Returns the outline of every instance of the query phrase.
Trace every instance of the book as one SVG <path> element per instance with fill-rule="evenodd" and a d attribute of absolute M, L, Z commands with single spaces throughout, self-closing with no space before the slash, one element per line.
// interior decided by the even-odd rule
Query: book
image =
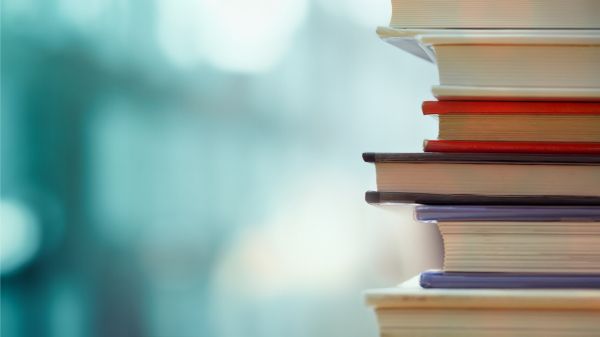
<path fill-rule="evenodd" d="M 600 144 L 600 104 L 596 103 L 572 102 L 557 102 L 553 104 L 549 102 L 493 102 L 489 101 L 475 102 L 432 101 L 423 103 L 422 110 L 424 114 L 437 117 L 439 124 L 438 140 L 493 142 L 550 142 L 559 144 L 564 142 L 583 143 L 599 143 L 595 145 L 596 150 Z"/>
<path fill-rule="evenodd" d="M 504 205 L 492 206 L 470 205 L 416 205 L 414 211 L 416 220 L 423 222 L 454 221 L 543 221 L 547 222 L 562 221 L 577 221 L 581 222 L 590 221 L 600 221 L 600 206 L 533 206 L 529 205 L 521 206 L 508 206 Z"/>
<path fill-rule="evenodd" d="M 448 275 L 426 275 L 427 280 L 434 280 L 438 286 L 462 277 L 509 276 L 505 274 L 476 274 L 479 273 L 521 273 L 525 276 L 538 274 L 539 277 L 550 275 L 595 275 L 600 282 L 600 249 L 594 248 L 600 241 L 600 207 L 573 206 L 569 207 L 516 206 L 416 206 L 415 211 L 416 220 L 423 222 L 436 222 L 444 243 L 444 270 Z M 486 287 L 474 278 L 471 282 L 478 287 Z M 561 287 L 575 287 L 575 283 L 561 285 Z M 506 284 L 500 287 L 517 287 L 517 284 Z M 536 280 L 537 284 L 541 285 L 544 280 Z M 460 282 L 454 287 L 464 287 Z M 555 283 L 546 283 L 547 287 Z M 470 272 L 463 275 L 459 272 Z M 448 276 L 458 276 L 452 279 Z"/>
<path fill-rule="evenodd" d="M 502 36 L 489 34 L 449 35 L 423 35 L 418 38 L 421 44 L 430 45 L 435 52 L 439 76 L 439 86 L 434 86 L 433 93 L 439 99 L 460 99 L 464 97 L 474 99 L 487 99 L 495 97 L 529 99 L 545 99 L 570 98 L 573 91 L 586 92 L 597 92 L 587 97 L 579 95 L 572 96 L 580 100 L 587 99 L 592 100 L 600 98 L 597 93 L 600 88 L 600 68 L 598 64 L 600 57 L 600 35 L 587 36 L 573 31 L 572 36 L 554 36 L 522 33 Z"/>
<path fill-rule="evenodd" d="M 387 42 L 414 54 L 438 64 L 440 84 L 432 88 L 433 95 L 441 100 L 559 100 L 600 101 L 600 68 L 596 65 L 600 57 L 600 36 L 597 31 L 591 30 L 536 31 L 532 30 L 494 30 L 426 29 L 400 30 L 390 28 L 380 28 L 377 33 Z"/>
<path fill-rule="evenodd" d="M 593 0 L 506 0 L 500 1 L 486 0 L 392 0 L 392 14 L 390 26 L 404 28 L 498 28 L 600 28 L 600 2 Z"/>
<path fill-rule="evenodd" d="M 509 336 L 532 337 L 569 336 L 586 337 L 597 336 L 600 329 L 600 291 L 593 289 L 538 289 L 534 290 L 518 289 L 423 289 L 418 283 L 420 278 L 416 277 L 396 287 L 370 290 L 365 292 L 365 303 L 374 309 L 381 336 L 414 337 L 442 337 Z"/>
<path fill-rule="evenodd" d="M 600 274 L 580 275 L 582 274 L 538 274 L 516 273 L 474 273 L 446 272 L 434 270 L 421 273 L 420 278 L 420 286 L 424 288 L 451 289 L 600 289 Z"/>
<path fill-rule="evenodd" d="M 596 102 L 518 102 L 496 101 L 427 101 L 422 104 L 423 114 L 435 117 L 439 120 L 439 132 L 437 140 L 424 140 L 424 152 L 487 153 L 535 153 L 558 154 L 600 154 L 600 104 Z"/>
<path fill-rule="evenodd" d="M 502 202 L 517 198 L 527 197 L 535 204 L 564 204 L 576 199 L 583 204 L 597 203 L 600 195 L 600 156 L 586 155 L 495 154 L 476 153 L 364 153 L 362 159 L 375 164 L 378 195 L 367 195 L 367 202 L 378 196 L 380 201 L 393 201 L 394 197 L 406 200 L 412 197 L 416 203 L 431 197 L 442 198 L 442 203 L 457 197 L 461 202 L 473 201 L 477 204 Z"/>
<path fill-rule="evenodd" d="M 444 244 L 444 259 L 443 270 L 447 272 L 484 272 L 593 274 L 600 274 L 600 227 L 597 222 L 585 221 L 491 221 L 438 221 L 437 226 L 442 236 Z"/>

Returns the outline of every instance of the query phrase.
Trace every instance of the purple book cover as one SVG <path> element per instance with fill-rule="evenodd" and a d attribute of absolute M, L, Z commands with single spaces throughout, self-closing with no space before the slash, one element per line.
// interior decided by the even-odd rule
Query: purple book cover
<path fill-rule="evenodd" d="M 463 273 L 459 272 L 427 271 L 420 274 L 420 285 L 424 288 L 451 289 L 600 289 L 600 274 L 595 275 L 585 274 L 533 274 L 511 273 Z"/>
<path fill-rule="evenodd" d="M 416 220 L 425 222 L 448 221 L 570 221 L 574 222 L 587 221 L 600 221 L 600 206 L 478 206 L 474 205 L 470 206 L 431 206 L 416 206 L 415 209 Z"/>

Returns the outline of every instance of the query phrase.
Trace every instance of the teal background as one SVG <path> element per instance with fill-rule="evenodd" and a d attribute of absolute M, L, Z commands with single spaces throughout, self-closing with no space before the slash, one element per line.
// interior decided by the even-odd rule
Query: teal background
<path fill-rule="evenodd" d="M 1 67 L 1 328 L 2 336 L 373 336 L 377 334 L 374 316 L 362 303 L 362 289 L 395 285 L 423 269 L 439 265 L 437 233 L 412 221 L 410 208 L 389 212 L 364 204 L 363 192 L 374 187 L 374 169 L 360 160 L 363 151 L 421 151 L 422 139 L 435 137 L 435 120 L 421 116 L 420 105 L 437 79 L 434 66 L 383 43 L 375 35 L 375 26 L 387 24 L 391 10 L 388 1 L 348 0 L 119 0 L 6 0 L 2 2 Z"/>

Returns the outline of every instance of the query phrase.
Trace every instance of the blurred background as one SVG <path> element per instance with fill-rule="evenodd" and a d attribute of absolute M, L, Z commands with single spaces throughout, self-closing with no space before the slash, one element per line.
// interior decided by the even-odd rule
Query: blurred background
<path fill-rule="evenodd" d="M 436 67 L 381 42 L 374 33 L 376 25 L 387 25 L 391 11 L 387 0 L 3 0 L 1 12 L 1 187 L 0 212 L 1 336 L 166 336 L 376 336 L 375 316 L 363 305 L 361 292 L 368 288 L 392 286 L 423 270 L 440 265 L 440 243 L 434 228 L 412 222 L 411 208 L 383 209 L 365 204 L 363 191 L 374 188 L 374 168 L 362 162 L 362 151 L 421 151 L 421 140 L 435 137 L 435 121 L 421 116 L 420 105 L 437 79 Z"/>

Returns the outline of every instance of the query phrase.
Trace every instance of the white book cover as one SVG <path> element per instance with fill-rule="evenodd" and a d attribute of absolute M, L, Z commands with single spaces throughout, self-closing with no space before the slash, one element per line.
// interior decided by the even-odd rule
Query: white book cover
<path fill-rule="evenodd" d="M 481 100 L 495 99 L 546 100 L 550 98 L 560 100 L 600 100 L 600 30 L 521 30 L 395 29 L 385 27 L 377 29 L 379 36 L 385 41 L 408 52 L 432 62 L 438 66 L 440 84 L 433 87 L 433 94 L 440 100 L 465 99 Z"/>

